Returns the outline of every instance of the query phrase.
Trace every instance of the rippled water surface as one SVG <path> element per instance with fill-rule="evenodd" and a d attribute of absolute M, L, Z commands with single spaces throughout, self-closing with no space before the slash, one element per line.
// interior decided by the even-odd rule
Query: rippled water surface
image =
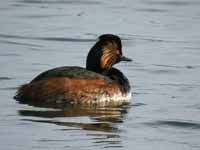
<path fill-rule="evenodd" d="M 132 150 L 200 150 L 200 47 L 200 0 L 113 0 L 108 1 L 96 0 L 1 0 L 0 5 L 0 100 L 0 150 L 25 150 L 29 149 L 46 150 L 64 149 L 75 150 L 121 149 Z M 133 96 L 130 105 L 119 108 L 90 108 L 74 106 L 61 109 L 30 106 L 17 103 L 13 98 L 18 86 L 28 82 L 41 72 L 54 67 L 68 65 L 85 66 L 85 58 L 89 49 L 94 43 L 97 37 L 103 33 L 109 33 L 118 34 L 123 40 L 123 46 L 124 54 L 135 60 L 130 63 L 123 63 L 116 66 L 128 77 L 131 83 Z"/>

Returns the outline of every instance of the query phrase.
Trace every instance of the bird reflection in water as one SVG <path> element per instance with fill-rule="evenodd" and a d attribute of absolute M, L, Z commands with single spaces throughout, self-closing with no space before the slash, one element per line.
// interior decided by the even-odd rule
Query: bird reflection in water
<path fill-rule="evenodd" d="M 77 130 L 90 130 L 94 131 L 111 132 L 116 132 L 120 130 L 116 127 L 116 123 L 122 123 L 124 118 L 128 111 L 128 105 L 118 106 L 114 106 L 113 104 L 110 106 L 98 106 L 74 105 L 66 104 L 68 105 L 63 105 L 47 104 L 49 105 L 38 103 L 29 103 L 29 105 L 33 106 L 37 106 L 31 109 L 27 109 L 19 110 L 19 114 L 23 116 L 27 116 L 32 118 L 28 119 L 23 119 L 23 120 L 35 122 L 46 123 L 54 124 L 67 127 L 74 127 L 76 131 Z M 66 118 L 65 119 L 65 121 L 55 121 L 55 118 L 59 118 L 59 117 L 71 117 L 69 118 L 78 117 L 88 117 L 92 120 L 91 121 L 90 123 L 84 123 L 79 121 L 79 118 L 77 121 L 71 122 L 66 122 Z M 38 117 L 41 119 L 34 119 L 31 117 Z M 38 110 L 38 106 L 39 107 L 42 107 L 42 110 Z"/>
<path fill-rule="evenodd" d="M 35 123 L 41 123 L 52 124 L 64 127 L 63 129 L 58 129 L 64 132 L 73 131 L 68 133 L 77 135 L 77 131 L 83 131 L 87 133 L 86 136 L 90 139 L 92 146 L 102 146 L 105 148 L 109 147 L 110 148 L 119 148 L 123 147 L 122 144 L 122 140 L 120 135 L 121 131 L 117 126 L 122 123 L 128 111 L 129 105 L 117 106 L 93 106 L 71 105 L 65 105 L 60 106 L 55 104 L 51 106 L 50 104 L 46 105 L 44 104 L 32 103 L 31 106 L 36 106 L 31 108 L 19 110 L 19 114 L 25 118 L 21 121 L 29 121 Z M 81 116 L 83 119 L 80 120 Z M 85 118 L 89 118 L 90 122 L 89 120 Z M 71 121 L 66 121 L 68 119 Z"/>

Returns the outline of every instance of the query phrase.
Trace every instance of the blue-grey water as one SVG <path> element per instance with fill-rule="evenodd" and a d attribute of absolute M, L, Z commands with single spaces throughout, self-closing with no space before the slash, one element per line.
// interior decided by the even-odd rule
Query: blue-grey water
<path fill-rule="evenodd" d="M 1 0 L 0 5 L 0 150 L 7 150 L 80 150 L 118 149 L 129 150 L 200 150 L 200 25 L 200 0 L 112 0 L 108 1 L 98 0 Z M 88 51 L 99 35 L 104 33 L 111 33 L 119 35 L 122 39 L 124 55 L 131 57 L 134 61 L 130 63 L 124 63 L 116 65 L 129 79 L 132 87 L 132 97 L 130 105 L 119 108 L 81 108 L 77 107 L 61 109 L 45 108 L 20 104 L 13 99 L 17 87 L 28 82 L 41 72 L 55 67 L 68 65 L 85 66 L 85 60 Z"/>

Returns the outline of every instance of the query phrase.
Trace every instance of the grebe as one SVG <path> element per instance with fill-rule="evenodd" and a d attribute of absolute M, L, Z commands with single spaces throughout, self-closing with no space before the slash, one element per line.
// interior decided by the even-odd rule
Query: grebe
<path fill-rule="evenodd" d="M 120 38 L 118 36 L 111 34 L 102 34 L 98 39 L 98 40 L 88 53 L 86 64 L 86 68 L 79 67 L 75 66 L 67 66 L 55 68 L 44 72 L 40 74 L 36 77 L 29 83 L 21 86 L 18 90 L 16 95 L 14 98 L 19 101 L 24 103 L 35 102 L 62 104 L 68 103 L 71 104 L 99 104 L 114 103 L 121 104 L 129 102 L 131 95 L 130 89 L 130 85 L 128 79 L 117 69 L 112 66 L 121 61 L 130 61 L 132 60 L 122 55 L 122 46 Z"/>

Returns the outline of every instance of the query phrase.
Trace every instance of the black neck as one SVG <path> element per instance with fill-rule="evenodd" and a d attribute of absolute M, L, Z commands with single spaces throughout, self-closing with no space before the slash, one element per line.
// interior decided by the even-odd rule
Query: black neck
<path fill-rule="evenodd" d="M 98 42 L 93 46 L 88 54 L 86 64 L 86 69 L 92 71 L 99 73 L 102 73 L 103 70 L 101 69 L 100 64 L 100 59 L 102 55 L 102 49 L 101 51 L 102 47 L 102 43 L 100 42 Z"/>

